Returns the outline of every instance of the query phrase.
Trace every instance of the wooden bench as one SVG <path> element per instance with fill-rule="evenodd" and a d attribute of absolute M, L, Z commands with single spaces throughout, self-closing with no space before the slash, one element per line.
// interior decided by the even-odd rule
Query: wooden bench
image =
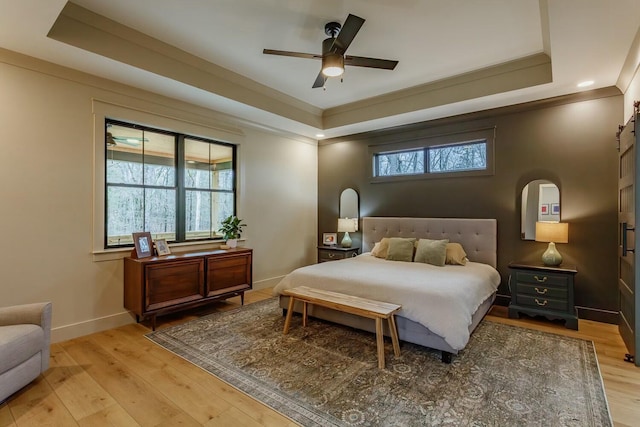
<path fill-rule="evenodd" d="M 382 320 L 387 318 L 389 326 L 395 356 L 400 356 L 399 342 L 394 314 L 401 309 L 400 305 L 377 301 L 349 295 L 302 286 L 285 290 L 281 293 L 290 297 L 283 333 L 287 334 L 289 329 L 295 300 L 301 301 L 303 305 L 302 320 L 305 327 L 307 323 L 307 305 L 312 304 L 368 318 L 375 319 L 378 362 L 378 367 L 383 370 L 385 366 L 383 325 Z"/>

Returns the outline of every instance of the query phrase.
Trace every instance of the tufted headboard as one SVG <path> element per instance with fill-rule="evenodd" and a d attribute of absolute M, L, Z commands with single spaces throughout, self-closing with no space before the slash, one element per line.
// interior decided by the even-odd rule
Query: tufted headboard
<path fill-rule="evenodd" d="M 440 218 L 376 217 L 363 217 L 363 227 L 362 252 L 370 252 L 374 245 L 384 237 L 406 237 L 434 239 L 448 239 L 452 242 L 461 243 L 470 261 L 489 264 L 495 268 L 497 264 L 497 221 L 492 219 Z"/>

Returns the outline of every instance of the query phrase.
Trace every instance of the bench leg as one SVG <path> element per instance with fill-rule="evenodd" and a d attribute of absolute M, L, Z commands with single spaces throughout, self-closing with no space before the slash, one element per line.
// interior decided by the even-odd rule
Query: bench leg
<path fill-rule="evenodd" d="M 308 303 L 305 301 L 303 301 L 303 311 L 302 315 L 303 319 L 303 327 L 306 327 L 307 325 L 307 319 L 308 307 Z"/>
<path fill-rule="evenodd" d="M 397 358 L 400 354 L 399 339 L 395 322 L 394 315 L 392 314 L 388 319 L 390 331 L 391 336 L 393 345 L 394 353 L 394 354 Z"/>
<path fill-rule="evenodd" d="M 290 297 L 287 311 L 287 315 L 285 321 L 284 327 L 283 334 L 287 334 L 289 329 L 292 315 L 293 311 L 294 301 L 294 297 Z"/>
<path fill-rule="evenodd" d="M 376 337 L 377 345 L 378 361 L 378 365 L 379 369 L 385 369 L 384 343 L 383 336 L 382 319 L 380 318 L 375 318 L 376 326 Z"/>

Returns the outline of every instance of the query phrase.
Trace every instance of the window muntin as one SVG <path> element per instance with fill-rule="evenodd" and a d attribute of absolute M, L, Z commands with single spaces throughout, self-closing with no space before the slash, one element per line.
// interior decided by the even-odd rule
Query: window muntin
<path fill-rule="evenodd" d="M 139 231 L 150 231 L 154 238 L 164 238 L 170 241 L 180 241 L 222 238 L 215 233 L 224 218 L 235 213 L 235 147 L 232 145 L 115 121 L 107 119 L 106 127 L 105 248 L 133 245 L 131 233 Z"/>

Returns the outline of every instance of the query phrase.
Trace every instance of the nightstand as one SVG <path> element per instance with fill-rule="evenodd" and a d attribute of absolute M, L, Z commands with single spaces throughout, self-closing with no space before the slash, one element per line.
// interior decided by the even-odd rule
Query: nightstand
<path fill-rule="evenodd" d="M 508 310 L 509 318 L 518 318 L 520 312 L 532 315 L 540 315 L 552 319 L 564 319 L 566 328 L 578 330 L 578 319 L 574 304 L 574 278 L 577 272 L 575 266 L 567 265 L 561 265 L 557 267 L 550 267 L 540 264 L 511 262 L 509 266 L 509 287 L 511 294 L 511 300 Z"/>
<path fill-rule="evenodd" d="M 346 248 L 334 246 L 318 246 L 318 262 L 320 263 L 329 261 L 333 261 L 357 256 L 359 253 L 360 247 L 354 247 Z"/>

